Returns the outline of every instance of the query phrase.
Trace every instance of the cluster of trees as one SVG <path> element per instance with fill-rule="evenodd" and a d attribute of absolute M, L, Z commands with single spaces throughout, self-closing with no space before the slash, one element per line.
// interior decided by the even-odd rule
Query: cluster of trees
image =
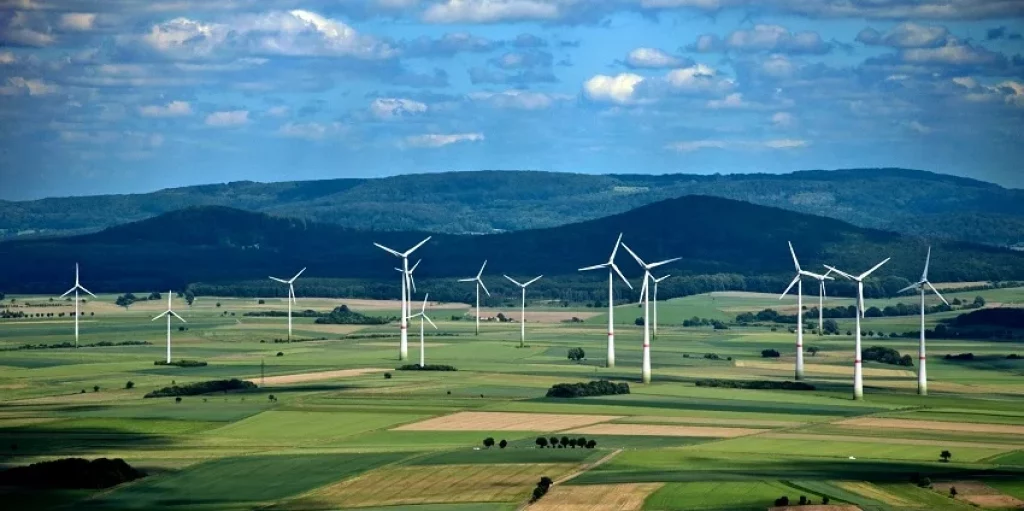
<path fill-rule="evenodd" d="M 762 358 L 778 358 L 782 355 L 777 350 L 773 349 L 763 349 L 761 353 Z"/>
<path fill-rule="evenodd" d="M 27 344 L 11 347 L 0 348 L 0 351 L 40 350 L 49 349 L 75 348 L 75 343 L 68 341 L 54 344 Z M 79 344 L 77 348 L 107 347 L 122 346 L 137 346 L 150 345 L 151 343 L 147 341 L 120 341 L 116 342 L 108 341 L 97 341 L 99 342 L 84 344 Z"/>
<path fill-rule="evenodd" d="M 781 496 L 774 501 L 774 505 L 777 507 L 790 507 L 791 502 L 788 496 Z M 813 502 L 804 495 L 801 495 L 797 501 L 797 505 L 802 506 L 813 505 Z M 822 505 L 828 506 L 831 499 L 827 496 L 822 497 Z"/>
<path fill-rule="evenodd" d="M 251 382 L 235 379 L 227 380 L 218 380 L 192 383 L 179 386 L 175 384 L 148 393 L 143 397 L 148 398 L 180 396 L 188 396 L 206 394 L 216 392 L 241 391 L 257 389 L 257 385 Z"/>
<path fill-rule="evenodd" d="M 769 308 L 756 313 L 746 312 L 737 315 L 736 323 L 743 325 L 755 323 L 766 323 L 797 324 L 797 315 L 784 315 L 773 309 Z M 870 318 L 908 316 L 920 314 L 920 305 L 899 303 L 881 308 L 873 306 L 865 310 L 865 316 Z M 926 307 L 925 312 L 929 314 L 948 312 L 954 310 L 968 310 L 982 308 L 987 303 L 983 297 L 978 296 L 971 302 L 963 302 L 957 298 L 950 302 L 952 306 L 941 303 Z M 851 305 L 844 307 L 823 308 L 822 316 L 827 319 L 845 319 L 856 318 L 857 308 Z M 818 310 L 816 306 L 805 310 L 805 320 L 814 318 L 818 316 Z M 838 335 L 838 328 L 831 328 L 827 325 L 823 325 L 826 335 Z M 832 320 L 831 325 L 837 325 Z"/>
<path fill-rule="evenodd" d="M 483 446 L 489 449 L 495 445 L 495 439 L 492 437 L 488 437 L 483 440 Z M 505 449 L 509 443 L 505 439 L 501 439 L 498 445 L 500 449 Z"/>
<path fill-rule="evenodd" d="M 270 311 L 257 311 L 244 313 L 243 316 L 252 317 L 265 317 L 280 318 L 288 316 L 288 311 L 283 311 L 272 310 Z M 307 310 L 295 311 L 291 314 L 293 318 L 319 318 L 327 314 L 308 309 Z"/>
<path fill-rule="evenodd" d="M 172 360 L 170 363 L 165 360 L 158 360 L 154 362 L 154 365 L 161 366 L 194 367 L 204 367 L 208 365 L 205 361 L 185 359 L 178 360 Z"/>
<path fill-rule="evenodd" d="M 956 355 L 950 354 L 946 354 L 944 357 L 945 360 L 956 361 L 973 361 L 975 357 L 973 353 L 961 353 Z"/>
<path fill-rule="evenodd" d="M 544 496 L 549 490 L 553 482 L 549 477 L 545 476 L 540 479 L 540 480 L 535 488 L 532 493 L 531 499 L 531 503 L 536 502 Z"/>
<path fill-rule="evenodd" d="M 585 359 L 586 355 L 584 349 L 577 347 L 568 349 L 567 358 L 572 361 L 579 362 Z"/>
<path fill-rule="evenodd" d="M 8 486 L 47 489 L 97 489 L 108 488 L 144 477 L 145 473 L 132 467 L 120 458 L 113 459 L 99 458 L 91 461 L 83 458 L 66 458 L 36 463 L 27 466 L 16 467 L 0 471 L 0 486 Z"/>
<path fill-rule="evenodd" d="M 628 383 L 615 383 L 605 380 L 598 381 L 570 383 L 560 383 L 553 386 L 547 391 L 546 397 L 553 398 L 571 398 L 610 395 L 629 394 L 630 391 Z"/>
<path fill-rule="evenodd" d="M 579 447 L 581 448 L 592 449 L 597 446 L 597 442 L 592 439 L 586 439 L 585 437 L 571 438 L 567 436 L 563 436 L 560 438 L 553 436 L 549 438 L 543 437 L 539 437 L 534 441 L 539 448 L 574 448 Z"/>
<path fill-rule="evenodd" d="M 34 317 L 39 318 L 65 317 L 66 314 L 69 317 L 75 317 L 75 312 L 63 312 L 55 313 L 51 312 L 45 313 L 26 313 L 23 311 L 14 311 L 6 309 L 0 311 L 0 319 L 17 319 L 30 318 Z M 95 312 L 90 312 L 89 316 L 95 316 Z M 79 312 L 80 315 L 84 316 L 86 312 Z"/>
<path fill-rule="evenodd" d="M 743 389 L 766 390 L 787 390 L 810 391 L 816 390 L 814 386 L 803 382 L 777 381 L 754 381 L 732 380 L 705 379 L 695 381 L 696 386 L 701 387 L 728 388 Z"/>
<path fill-rule="evenodd" d="M 387 324 L 396 318 L 388 318 L 372 316 L 368 316 L 352 310 L 346 305 L 342 305 L 332 310 L 331 312 L 316 319 L 314 323 L 321 324 L 346 324 L 369 325 L 374 325 Z"/>
<path fill-rule="evenodd" d="M 710 326 L 717 330 L 722 330 L 730 328 L 723 322 L 715 319 L 702 318 L 695 316 L 689 319 L 685 319 L 683 322 L 683 327 L 705 327 Z"/>
<path fill-rule="evenodd" d="M 455 367 L 450 365 L 430 364 L 423 365 L 415 364 L 407 364 L 399 367 L 395 370 L 431 371 L 458 371 Z"/>
<path fill-rule="evenodd" d="M 875 361 L 887 364 L 910 367 L 914 366 L 913 359 L 910 355 L 901 355 L 899 351 L 891 348 L 878 346 L 872 346 L 863 350 L 862 355 L 863 360 Z"/>
<path fill-rule="evenodd" d="M 157 292 L 153 292 L 143 298 L 137 297 L 134 293 L 128 292 L 118 297 L 115 302 L 116 305 L 127 308 L 136 302 L 145 301 L 160 300 L 163 298 L 161 293 Z M 182 293 L 178 293 L 179 298 Z M 191 305 L 192 301 L 189 301 L 189 305 Z"/>

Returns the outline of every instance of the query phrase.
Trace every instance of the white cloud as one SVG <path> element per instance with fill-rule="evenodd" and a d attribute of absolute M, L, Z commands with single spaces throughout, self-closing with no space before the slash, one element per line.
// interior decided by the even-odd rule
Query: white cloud
<path fill-rule="evenodd" d="M 424 103 L 408 99 L 398 98 L 377 98 L 371 103 L 370 108 L 372 114 L 379 119 L 385 120 L 389 120 L 412 115 L 422 114 L 428 110 L 428 106 Z"/>
<path fill-rule="evenodd" d="M 337 135 L 343 131 L 343 125 L 337 122 L 331 123 L 319 123 L 315 122 L 303 123 L 296 123 L 290 122 L 281 126 L 278 131 L 279 136 L 294 138 L 301 138 L 311 140 L 321 140 L 328 137 Z"/>
<path fill-rule="evenodd" d="M 703 140 L 685 141 L 677 142 L 667 145 L 666 148 L 678 152 L 692 152 L 707 149 L 738 150 L 761 150 L 765 149 L 780 150 L 784 150 L 800 148 L 810 145 L 810 142 L 802 139 L 772 139 L 761 141 L 727 140 Z"/>
<path fill-rule="evenodd" d="M 905 126 L 912 131 L 921 134 L 926 134 L 930 133 L 934 130 L 927 126 L 916 120 L 915 120 L 905 123 Z"/>
<path fill-rule="evenodd" d="M 885 34 L 871 28 L 864 29 L 856 37 L 856 41 L 869 45 L 883 45 L 898 48 L 924 48 L 944 45 L 949 37 L 949 31 L 944 27 L 907 22 L 898 25 Z"/>
<path fill-rule="evenodd" d="M 209 114 L 205 120 L 205 124 L 209 126 L 220 127 L 235 127 L 244 125 L 249 122 L 249 112 L 246 110 L 236 110 L 232 111 L 220 111 Z"/>
<path fill-rule="evenodd" d="M 970 44 L 963 44 L 954 39 L 950 39 L 946 45 L 934 48 L 911 48 L 901 52 L 901 59 L 905 62 L 916 64 L 957 65 L 980 65 L 996 63 L 1001 60 L 1001 55 L 983 48 L 971 46 Z"/>
<path fill-rule="evenodd" d="M 79 31 L 88 31 L 93 29 L 94 27 L 97 15 L 94 13 L 66 13 L 61 15 L 59 22 L 60 27 L 66 30 Z"/>
<path fill-rule="evenodd" d="M 760 64 L 759 68 L 762 73 L 770 77 L 779 79 L 792 77 L 797 69 L 797 65 L 793 63 L 790 59 L 782 55 L 775 54 L 770 56 Z"/>
<path fill-rule="evenodd" d="M 682 59 L 666 53 L 660 49 L 641 47 L 633 50 L 628 54 L 625 62 L 629 67 L 636 68 L 669 68 L 679 66 L 683 64 Z"/>
<path fill-rule="evenodd" d="M 0 65 L 12 64 L 17 60 L 12 52 L 0 52 Z"/>
<path fill-rule="evenodd" d="M 437 134 L 428 134 L 406 137 L 403 144 L 410 147 L 431 148 L 437 148 L 457 143 L 483 141 L 485 138 L 482 133 L 477 132 L 475 133 Z"/>
<path fill-rule="evenodd" d="M 777 112 L 771 116 L 771 121 L 774 126 L 778 128 L 787 128 L 792 126 L 796 123 L 795 119 L 793 115 L 787 112 Z"/>
<path fill-rule="evenodd" d="M 180 101 L 172 101 L 165 105 L 147 105 L 139 108 L 139 114 L 145 117 L 175 117 L 188 116 L 192 114 L 191 106 L 188 102 Z"/>
<path fill-rule="evenodd" d="M 18 95 L 41 96 L 55 93 L 59 90 L 57 86 L 38 79 L 27 79 L 23 77 L 18 76 L 7 78 L 6 85 L 0 85 L 0 95 Z"/>
<path fill-rule="evenodd" d="M 741 93 L 733 93 L 728 95 L 723 99 L 717 99 L 709 100 L 707 104 L 708 108 L 717 109 L 742 108 L 750 105 L 744 101 Z"/>
<path fill-rule="evenodd" d="M 286 106 L 280 105 L 269 108 L 266 112 L 266 116 L 277 117 L 286 117 L 289 113 L 289 108 Z"/>
<path fill-rule="evenodd" d="M 784 27 L 779 25 L 757 24 L 751 29 L 737 30 L 727 35 L 724 39 L 712 34 L 707 34 L 699 36 L 695 43 L 691 44 L 688 48 L 694 51 L 705 52 L 721 52 L 728 51 L 751 52 L 782 52 L 794 54 L 824 54 L 832 50 L 832 44 L 824 42 L 817 32 L 805 31 L 792 33 Z"/>
<path fill-rule="evenodd" d="M 509 90 L 497 93 L 487 92 L 473 92 L 468 95 L 469 99 L 488 103 L 497 108 L 528 110 L 542 110 L 552 107 L 556 102 L 571 99 L 571 95 L 551 94 L 519 90 Z"/>
<path fill-rule="evenodd" d="M 635 101 L 634 96 L 638 85 L 644 81 L 643 77 L 630 73 L 623 73 L 615 76 L 597 75 L 584 82 L 584 93 L 590 100 L 605 102 L 611 102 L 621 104 L 628 104 Z"/>
<path fill-rule="evenodd" d="M 430 23 L 490 23 L 520 21 L 534 21 L 557 20 L 561 15 L 558 1 L 544 0 L 448 0 L 432 5 L 425 10 L 422 17 L 423 21 Z"/>
<path fill-rule="evenodd" d="M 732 81 L 718 76 L 718 71 L 704 64 L 697 64 L 690 67 L 672 70 L 665 76 L 665 81 L 674 91 L 691 93 L 710 92 L 720 92 L 732 87 Z"/>

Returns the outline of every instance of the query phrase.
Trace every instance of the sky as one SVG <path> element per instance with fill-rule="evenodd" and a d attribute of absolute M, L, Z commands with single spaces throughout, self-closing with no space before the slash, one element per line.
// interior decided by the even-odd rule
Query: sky
<path fill-rule="evenodd" d="M 0 199 L 21 200 L 55 196 L 138 192 L 203 183 L 298 180 L 485 169 L 530 169 L 588 173 L 679 173 L 786 172 L 804 169 L 907 167 L 959 175 L 1024 189 L 1024 2 L 1015 0 L 75 0 L 0 0 Z"/>

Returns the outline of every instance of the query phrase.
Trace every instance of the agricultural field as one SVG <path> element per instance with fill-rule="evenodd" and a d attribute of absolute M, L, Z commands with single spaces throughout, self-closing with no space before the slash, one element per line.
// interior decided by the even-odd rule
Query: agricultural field
<path fill-rule="evenodd" d="M 659 330 L 652 342 L 653 383 L 639 384 L 642 330 L 633 323 L 642 312 L 634 304 L 616 308 L 617 368 L 605 368 L 606 310 L 580 306 L 527 308 L 527 347 L 519 348 L 519 323 L 485 322 L 475 337 L 468 304 L 431 304 L 428 310 L 440 329 L 427 331 L 426 363 L 456 366 L 453 372 L 403 371 L 398 366 L 419 361 L 418 327 L 410 330 L 408 363 L 398 361 L 398 325 L 317 325 L 311 317 L 294 319 L 294 342 L 286 342 L 286 318 L 244 316 L 248 312 L 286 310 L 285 300 L 199 297 L 191 307 L 176 298 L 174 307 L 188 322 L 173 325 L 172 358 L 206 361 L 200 368 L 153 365 L 165 357 L 165 323 L 150 320 L 166 306 L 166 300 L 117 307 L 111 294 L 84 302 L 79 348 L 39 348 L 74 341 L 73 303 L 44 296 L 7 296 L 3 305 L 44 317 L 0 320 L 0 460 L 3 468 L 68 457 L 121 458 L 148 476 L 104 490 L 31 490 L 0 487 L 6 509 L 140 510 L 145 509 L 216 510 L 513 511 L 719 511 L 768 510 L 784 495 L 795 505 L 801 497 L 827 511 L 1018 509 L 1024 504 L 1024 363 L 1024 344 L 963 339 L 929 341 L 929 396 L 916 395 L 916 367 L 865 363 L 865 401 L 851 400 L 852 337 L 807 335 L 807 379 L 813 390 L 752 390 L 695 385 L 700 380 L 785 382 L 793 380 L 794 336 L 781 326 L 683 327 L 681 322 L 694 316 L 730 322 L 739 314 L 770 308 L 795 311 L 795 300 L 748 293 L 714 293 L 659 302 Z M 631 393 L 568 399 L 545 397 L 551 385 L 600 379 L 629 383 Z M 343 304 L 368 316 L 387 317 L 400 313 L 397 301 L 299 298 L 298 310 L 328 311 Z M 233 378 L 256 384 L 252 390 L 152 398 L 143 395 L 165 387 Z M 964 291 L 945 285 L 948 299 L 983 296 L 991 307 L 1024 304 L 1024 288 Z M 917 316 L 866 318 L 865 329 L 899 332 L 918 329 Z M 917 339 L 878 337 L 864 340 L 864 347 L 885 346 L 916 357 Z M 549 440 L 595 440 L 596 447 L 538 448 L 538 437 Z M 528 500 L 543 476 L 555 483 L 536 504 Z M 582 348 L 587 356 L 577 363 L 566 358 L 569 348 Z M 914 302 L 911 298 L 867 301 L 869 306 Z M 975 353 L 975 361 L 945 359 L 945 354 Z M 929 328 L 957 312 L 928 315 Z M 517 318 L 515 307 L 483 311 Z M 779 358 L 762 358 L 765 349 L 778 350 Z M 835 299 L 828 306 L 850 305 L 851 300 Z M 852 327 L 852 320 L 839 320 L 841 331 Z"/>

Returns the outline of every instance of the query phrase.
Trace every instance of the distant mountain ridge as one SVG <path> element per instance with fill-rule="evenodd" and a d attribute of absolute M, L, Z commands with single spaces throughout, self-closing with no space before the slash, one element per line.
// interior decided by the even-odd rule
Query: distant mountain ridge
<path fill-rule="evenodd" d="M 537 290 L 552 295 L 601 285 L 602 279 L 579 274 L 578 268 L 603 261 L 621 231 L 626 243 L 648 261 L 671 257 L 683 258 L 663 270 L 674 275 L 662 288 L 665 297 L 693 292 L 705 284 L 696 276 L 729 274 L 733 280 L 718 285 L 730 288 L 765 290 L 784 287 L 793 270 L 786 243 L 792 240 L 806 268 L 820 268 L 826 262 L 851 271 L 864 271 L 884 257 L 894 258 L 878 276 L 896 279 L 886 286 L 898 289 L 920 273 L 927 242 L 920 239 L 878 230 L 859 228 L 841 221 L 727 199 L 705 196 L 686 196 L 645 205 L 628 212 L 569 225 L 483 236 L 436 234 L 415 256 L 424 258 L 416 281 L 442 280 L 455 287 L 454 278 L 472 275 L 486 258 L 489 275 L 546 276 Z M 308 267 L 307 279 L 326 278 L 358 280 L 358 293 L 364 296 L 383 296 L 399 282 L 393 269 L 396 259 L 372 245 L 376 241 L 401 250 L 422 240 L 429 233 L 410 231 L 371 232 L 212 205 L 185 209 L 95 233 L 65 238 L 6 241 L 0 244 L 0 260 L 22 263 L 0 265 L 0 289 L 9 292 L 60 292 L 75 262 L 83 264 L 83 275 L 92 291 L 180 289 L 191 283 L 259 281 L 271 296 L 277 291 L 265 277 Z M 1024 258 L 1010 250 L 956 242 L 936 242 L 931 278 L 936 281 L 959 281 L 1024 279 Z M 627 253 L 620 252 L 619 265 L 634 278 L 640 275 Z"/>
<path fill-rule="evenodd" d="M 916 170 L 884 169 L 809 170 L 787 174 L 673 175 L 594 175 L 533 171 L 485 171 L 406 175 L 375 179 L 347 179 L 270 183 L 240 182 L 169 189 L 146 194 L 59 198 L 22 202 L 0 201 L 0 237 L 38 233 L 63 234 L 92 231 L 193 206 L 223 206 L 367 230 L 421 230 L 454 234 L 499 232 L 551 227 L 618 214 L 652 202 L 689 195 L 711 195 L 840 219 L 862 227 L 877 228 L 917 236 L 951 239 L 1003 246 L 1024 242 L 1024 190 L 1008 189 L 982 181 Z"/>

